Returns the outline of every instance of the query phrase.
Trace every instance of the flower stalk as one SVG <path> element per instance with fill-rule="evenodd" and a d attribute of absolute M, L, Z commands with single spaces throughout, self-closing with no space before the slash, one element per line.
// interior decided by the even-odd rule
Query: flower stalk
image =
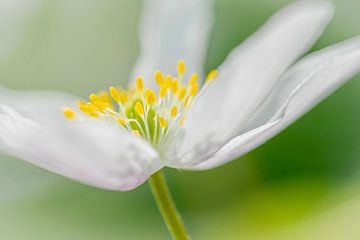
<path fill-rule="evenodd" d="M 190 239 L 185 226 L 181 217 L 174 203 L 165 179 L 164 173 L 160 170 L 152 175 L 149 179 L 149 183 L 155 200 L 164 220 L 171 235 L 174 240 L 186 240 Z"/>

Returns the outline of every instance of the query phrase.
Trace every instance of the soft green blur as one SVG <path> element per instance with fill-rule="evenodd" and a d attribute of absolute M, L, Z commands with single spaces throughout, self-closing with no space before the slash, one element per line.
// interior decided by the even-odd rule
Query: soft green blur
<path fill-rule="evenodd" d="M 276 240 L 289 239 L 301 240 L 318 239 L 335 240 L 340 239 L 351 240 L 360 239 L 360 167 L 358 161 L 360 157 L 360 105 L 360 76 L 346 85 L 304 117 L 272 140 L 249 154 L 224 166 L 206 172 L 187 172 L 165 169 L 175 199 L 194 239 L 240 239 L 253 240 L 272 239 Z M 120 82 L 125 82 L 138 53 L 137 44 L 137 24 L 141 5 L 141 1 L 91 0 L 68 0 L 56 1 L 36 0 L 30 16 L 13 25 L 14 20 L 10 21 L 6 29 L 1 29 L 0 44 L 8 44 L 8 51 L 0 53 L 0 83 L 13 88 L 59 89 L 82 95 Z M 39 169 L 17 159 L 0 156 L 0 239 L 48 240 L 77 239 L 83 240 L 102 239 L 169 239 L 169 235 L 154 203 L 147 184 L 129 192 L 110 192 L 85 186 Z M 290 1 L 282 0 L 217 0 L 216 5 L 216 21 L 212 35 L 207 65 L 207 70 L 217 66 L 224 60 L 229 51 L 254 31 L 275 11 Z M 330 26 L 314 49 L 360 34 L 360 2 L 356 0 L 336 0 L 337 14 Z"/>

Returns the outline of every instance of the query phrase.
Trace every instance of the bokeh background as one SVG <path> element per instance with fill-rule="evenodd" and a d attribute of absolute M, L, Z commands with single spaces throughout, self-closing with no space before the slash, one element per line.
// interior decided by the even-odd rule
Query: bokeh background
<path fill-rule="evenodd" d="M 184 172 L 166 168 L 166 173 L 175 199 L 194 239 L 239 239 L 256 240 L 260 239 L 329 240 L 360 240 L 360 128 L 360 78 L 358 76 L 285 131 L 258 149 L 224 166 L 204 172 Z M 125 83 L 138 53 L 137 28 L 142 2 L 137 0 L 53 0 L 0 0 L 0 83 L 6 86 L 19 89 L 60 89 L 84 96 L 90 92 L 121 82 Z M 170 239 L 155 205 L 147 184 L 129 192 L 110 192 L 86 186 L 47 172 L 14 158 L 0 155 L 0 239 L 54 240 L 73 239 Z M 208 70 L 219 65 L 224 59 L 229 51 L 259 27 L 270 15 L 290 1 L 282 0 L 216 0 L 216 21 L 212 34 L 207 64 Z M 326 32 L 313 50 L 321 48 L 335 42 L 360 34 L 360 0 L 334 0 L 337 6 L 336 16 Z"/>

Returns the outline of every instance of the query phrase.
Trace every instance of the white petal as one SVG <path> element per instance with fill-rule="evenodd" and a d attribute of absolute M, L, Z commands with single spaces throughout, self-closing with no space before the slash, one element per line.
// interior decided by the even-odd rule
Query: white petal
<path fill-rule="evenodd" d="M 320 51 L 309 55 L 296 64 L 286 72 L 253 117 L 251 125 L 254 129 L 249 131 L 234 138 L 218 152 L 208 160 L 194 167 L 194 169 L 208 169 L 225 163 L 248 152 L 268 140 L 286 127 L 330 94 L 360 71 L 360 36 L 341 43 L 331 46 Z"/>
<path fill-rule="evenodd" d="M 77 97 L 63 92 L 57 91 L 26 90 L 12 90 L 4 87 L 0 85 L 0 105 L 8 105 L 16 109 L 22 113 L 27 115 L 39 121 L 54 119 L 54 118 L 58 119 L 59 113 L 62 107 L 67 106 L 71 107 L 75 105 L 80 99 Z"/>
<path fill-rule="evenodd" d="M 219 75 L 209 87 L 199 101 L 189 113 L 185 126 L 185 141 L 181 151 L 184 156 L 180 165 L 188 161 L 203 161 L 207 156 L 212 154 L 227 141 L 239 133 L 249 117 L 261 103 L 284 72 L 290 66 L 311 47 L 321 34 L 332 17 L 334 10 L 333 5 L 327 1 L 309 1 L 297 1 L 281 10 L 268 20 L 262 28 L 238 47 L 234 49 L 219 69 Z"/>
<path fill-rule="evenodd" d="M 153 173 L 161 168 L 163 164 L 159 159 L 157 152 L 146 142 L 128 133 L 122 132 L 118 126 L 96 120 L 92 121 L 68 121 L 62 116 L 60 104 L 67 102 L 68 98 L 46 101 L 45 95 L 28 93 L 27 98 L 20 99 L 23 94 L 10 95 L 6 90 L 6 99 L 0 96 L 0 149 L 4 152 L 18 157 L 45 169 L 94 186 L 114 190 L 130 190 L 141 184 Z"/>
<path fill-rule="evenodd" d="M 181 59 L 185 60 L 187 64 L 187 72 L 197 72 L 202 75 L 204 60 L 207 47 L 207 42 L 212 24 L 212 0 L 146 0 L 140 23 L 139 35 L 140 43 L 140 54 L 135 65 L 131 79 L 135 79 L 138 76 L 143 76 L 147 86 L 154 87 L 153 73 L 157 70 L 159 70 L 166 74 L 176 75 L 176 70 L 177 62 Z"/>

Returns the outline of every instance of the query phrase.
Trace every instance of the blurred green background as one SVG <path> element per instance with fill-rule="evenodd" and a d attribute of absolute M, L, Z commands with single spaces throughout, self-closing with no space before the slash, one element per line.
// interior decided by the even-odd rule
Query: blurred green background
<path fill-rule="evenodd" d="M 331 239 L 354 240 L 360 238 L 360 168 L 360 130 L 358 126 L 360 119 L 360 76 L 347 84 L 295 124 L 263 146 L 241 158 L 221 167 L 206 172 L 183 172 L 171 169 L 165 169 L 175 199 L 194 239 L 296 239 Z M 39 0 L 0 0 L 0 83 L 6 86 L 20 89 L 60 89 L 84 96 L 90 92 L 121 82 L 125 82 L 138 53 L 137 26 L 141 8 L 141 1 L 127 0 L 57 0 L 53 1 Z M 146 184 L 131 192 L 110 192 L 85 186 L 39 169 L 19 160 L 0 155 L 0 239 L 54 240 L 71 239 L 170 239 Z M 229 51 L 259 27 L 270 15 L 290 1 L 282 0 L 217 0 L 216 5 L 216 21 L 212 35 L 206 69 L 218 66 L 224 59 Z M 341 40 L 360 34 L 360 0 L 336 0 L 337 12 L 333 21 L 314 49 L 318 49 Z"/>

